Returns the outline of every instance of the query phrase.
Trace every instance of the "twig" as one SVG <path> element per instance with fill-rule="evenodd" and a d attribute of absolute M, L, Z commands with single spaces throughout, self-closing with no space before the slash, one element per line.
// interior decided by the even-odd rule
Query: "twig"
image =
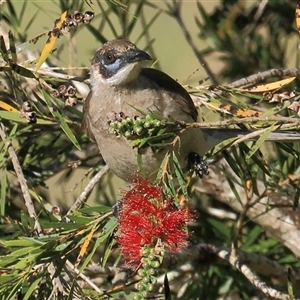
<path fill-rule="evenodd" d="M 82 204 L 86 201 L 88 196 L 96 184 L 101 178 L 109 169 L 108 165 L 105 165 L 89 182 L 88 184 L 69 209 L 66 215 L 70 215 L 71 214 L 79 208 L 80 208 Z"/>
<path fill-rule="evenodd" d="M 292 69 L 284 68 L 281 68 L 277 69 L 272 69 L 265 71 L 246 77 L 233 82 L 226 86 L 233 88 L 243 87 L 251 85 L 254 85 L 269 78 L 276 77 L 280 77 L 291 76 L 300 77 L 300 69 L 296 69 L 296 68 Z"/>
<path fill-rule="evenodd" d="M 253 274 L 253 273 L 248 266 L 241 262 L 238 255 L 236 250 L 234 254 L 224 249 L 216 252 L 219 257 L 225 260 L 238 269 L 252 284 L 266 295 L 273 298 L 285 300 L 290 298 L 289 297 L 288 295 L 274 289 L 270 287 L 264 282 L 259 278 Z"/>
<path fill-rule="evenodd" d="M 99 289 L 97 285 L 92 282 L 88 277 L 83 274 L 76 268 L 74 266 L 68 259 L 65 264 L 77 275 L 85 282 L 97 292 L 100 294 L 98 295 L 102 295 L 105 293 L 100 289 Z"/>
<path fill-rule="evenodd" d="M 5 130 L 5 126 L 1 123 L 0 124 L 0 135 L 2 140 L 4 141 L 11 159 L 15 171 L 20 185 L 28 212 L 29 216 L 34 219 L 35 223 L 34 228 L 37 233 L 41 233 L 42 229 L 40 224 L 30 195 L 28 185 L 27 187 L 27 182 L 24 176 L 21 165 L 20 164 L 17 156 L 12 145 L 10 140 L 7 137 Z"/>
<path fill-rule="evenodd" d="M 259 4 L 256 11 L 252 21 L 248 29 L 246 29 L 246 35 L 244 36 L 250 37 L 252 32 L 256 30 L 259 23 L 267 6 L 269 0 L 262 0 Z"/>
<path fill-rule="evenodd" d="M 189 128 L 206 128 L 219 127 L 231 125 L 235 125 L 248 123 L 267 122 L 276 122 L 287 123 L 284 125 L 289 125 L 287 126 L 281 125 L 281 128 L 287 128 L 293 126 L 299 126 L 300 124 L 300 119 L 298 118 L 294 118 L 278 116 L 270 116 L 268 117 L 248 117 L 236 119 L 231 119 L 222 121 L 210 122 L 192 123 L 186 124 L 188 129 Z M 183 121 L 182 124 L 184 124 Z"/>
<path fill-rule="evenodd" d="M 169 16 L 170 15 L 176 20 L 180 27 L 189 46 L 190 46 L 201 65 L 203 67 L 212 83 L 215 85 L 219 84 L 218 83 L 215 77 L 215 76 L 203 57 L 200 51 L 199 51 L 194 43 L 192 38 L 183 21 L 180 12 L 180 0 L 177 4 L 174 0 L 174 6 L 173 11 L 168 12 Z"/>
<path fill-rule="evenodd" d="M 298 218 L 294 217 L 292 209 L 271 207 L 277 204 L 278 205 L 284 202 L 286 206 L 293 203 L 293 197 L 284 197 L 279 193 L 271 192 L 265 196 L 266 187 L 263 181 L 257 180 L 255 183 L 257 192 L 255 197 L 260 196 L 260 201 L 247 210 L 247 217 L 260 226 L 272 237 L 277 240 L 292 251 L 296 256 L 300 256 L 300 235 Z M 204 177 L 201 181 L 197 182 L 196 190 L 202 193 L 209 194 L 217 200 L 230 206 L 235 211 L 241 213 L 247 201 L 243 187 L 239 183 L 240 181 L 223 158 L 216 164 L 210 166 L 210 171 L 208 175 Z M 225 174 L 232 177 L 231 181 L 236 180 L 238 184 L 234 184 L 234 188 L 240 196 L 240 201 L 237 200 L 232 187 L 228 182 Z M 273 208 L 269 211 L 267 210 L 268 206 Z"/>
<path fill-rule="evenodd" d="M 70 80 L 74 80 L 82 82 L 85 81 L 82 77 L 82 76 L 80 77 L 68 74 L 66 74 L 55 72 L 48 68 L 44 68 L 46 69 L 39 69 L 37 73 L 41 75 L 53 77 L 59 79 Z M 30 69 L 33 73 L 34 72 L 34 68 L 28 68 L 29 71 Z"/>
<path fill-rule="evenodd" d="M 278 264 L 278 263 L 258 254 L 245 252 L 238 249 L 234 250 L 235 256 L 232 254 L 232 249 L 225 247 L 216 247 L 210 244 L 198 244 L 184 249 L 176 253 L 167 253 L 164 258 L 162 267 L 168 269 L 177 265 L 181 265 L 188 261 L 197 261 L 198 263 L 205 262 L 204 267 L 207 268 L 207 264 L 216 264 L 216 259 L 217 257 L 228 262 L 235 267 L 256 287 L 266 294 L 272 297 L 277 297 L 277 299 L 289 299 L 287 295 L 276 290 L 268 286 L 256 276 L 253 273 L 253 271 L 267 277 L 273 277 L 283 284 L 287 284 L 287 268 Z M 170 272 L 170 277 L 168 272 L 168 278 L 173 278 L 180 275 Z M 187 272 L 193 272 L 189 267 Z M 181 274 L 182 276 L 182 266 L 180 266 Z M 294 278 L 298 275 L 293 274 Z M 299 277 L 294 279 L 299 280 Z"/>

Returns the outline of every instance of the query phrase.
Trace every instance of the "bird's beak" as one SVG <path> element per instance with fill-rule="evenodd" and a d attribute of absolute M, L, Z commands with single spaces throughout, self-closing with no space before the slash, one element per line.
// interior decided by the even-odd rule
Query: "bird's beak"
<path fill-rule="evenodd" d="M 148 60 L 152 60 L 152 57 L 147 53 L 141 50 L 137 49 L 132 49 L 126 52 L 125 58 L 128 63 L 133 63 Z"/>

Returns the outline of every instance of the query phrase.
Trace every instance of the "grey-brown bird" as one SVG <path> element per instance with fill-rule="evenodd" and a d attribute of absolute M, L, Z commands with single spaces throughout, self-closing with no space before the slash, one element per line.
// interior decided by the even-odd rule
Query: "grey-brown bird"
<path fill-rule="evenodd" d="M 198 114 L 193 102 L 187 91 L 178 83 L 168 75 L 156 69 L 142 67 L 142 62 L 152 60 L 151 56 L 138 48 L 131 42 L 121 39 L 106 42 L 101 48 L 97 50 L 92 61 L 90 74 L 91 78 L 91 91 L 84 104 L 84 123 L 90 138 L 96 141 L 103 158 L 113 172 L 119 177 L 126 180 L 139 169 L 137 159 L 139 150 L 142 158 L 142 171 L 144 176 L 154 178 L 160 167 L 167 150 L 174 150 L 182 167 L 186 167 L 189 155 L 193 156 L 197 154 L 202 155 L 221 141 L 239 134 L 236 130 L 231 131 L 217 130 L 206 130 L 194 128 L 183 131 L 180 135 L 180 142 L 169 146 L 163 151 L 155 152 L 149 146 L 140 150 L 131 146 L 132 142 L 124 137 L 117 137 L 109 130 L 111 121 L 120 115 L 131 117 L 144 116 L 141 112 L 159 115 L 165 118 L 171 117 L 177 121 L 196 122 Z M 287 140 L 296 140 L 300 138 L 298 133 L 292 134 L 284 133 L 270 134 L 269 139 L 274 140 L 282 139 Z M 207 172 L 206 165 L 200 160 L 198 167 L 201 175 Z M 283 138 L 282 134 L 287 134 Z"/>

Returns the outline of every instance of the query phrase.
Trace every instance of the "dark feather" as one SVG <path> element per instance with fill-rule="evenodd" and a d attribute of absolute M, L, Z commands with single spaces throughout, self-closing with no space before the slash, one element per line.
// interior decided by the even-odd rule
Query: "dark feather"
<path fill-rule="evenodd" d="M 181 96 L 179 104 L 184 111 L 192 116 L 195 121 L 197 120 L 198 113 L 196 108 L 189 94 L 179 83 L 169 76 L 163 72 L 156 69 L 150 68 L 143 68 L 140 74 L 146 77 L 153 82 L 162 90 L 170 95 L 170 99 L 174 99 L 178 98 L 178 95 Z"/>

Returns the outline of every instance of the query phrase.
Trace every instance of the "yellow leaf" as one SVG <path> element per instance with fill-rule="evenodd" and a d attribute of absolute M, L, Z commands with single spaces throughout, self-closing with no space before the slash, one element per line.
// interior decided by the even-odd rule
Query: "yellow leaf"
<path fill-rule="evenodd" d="M 300 9 L 299 5 L 297 5 L 295 13 L 295 17 L 296 25 L 299 33 L 300 35 Z"/>
<path fill-rule="evenodd" d="M 262 115 L 262 112 L 256 110 L 250 109 L 237 108 L 237 107 L 230 105 L 226 104 L 222 104 L 210 102 L 205 104 L 207 108 L 214 108 L 218 111 L 224 114 L 229 114 L 234 116 L 243 118 L 246 117 L 258 117 Z"/>
<path fill-rule="evenodd" d="M 97 227 L 97 223 L 95 223 L 93 227 L 92 227 L 90 232 L 87 236 L 83 243 L 78 256 L 74 265 L 75 268 L 77 268 L 85 254 L 92 238 Z"/>
<path fill-rule="evenodd" d="M 287 85 L 293 81 L 297 77 L 292 77 L 278 81 L 261 85 L 256 86 L 249 88 L 245 88 L 242 90 L 249 92 L 257 93 L 266 92 L 274 90 L 279 89 Z"/>
<path fill-rule="evenodd" d="M 52 50 L 57 39 L 59 37 L 60 31 L 62 28 L 62 27 L 67 15 L 67 11 L 65 11 L 60 17 L 60 18 L 55 24 L 55 26 L 53 30 L 49 32 L 49 36 L 47 41 L 44 47 L 37 63 L 37 65 L 35 71 L 36 72 L 47 58 Z"/>
<path fill-rule="evenodd" d="M 6 103 L 0 100 L 0 108 L 2 108 L 7 111 L 14 112 L 18 112 L 18 110 Z"/>

